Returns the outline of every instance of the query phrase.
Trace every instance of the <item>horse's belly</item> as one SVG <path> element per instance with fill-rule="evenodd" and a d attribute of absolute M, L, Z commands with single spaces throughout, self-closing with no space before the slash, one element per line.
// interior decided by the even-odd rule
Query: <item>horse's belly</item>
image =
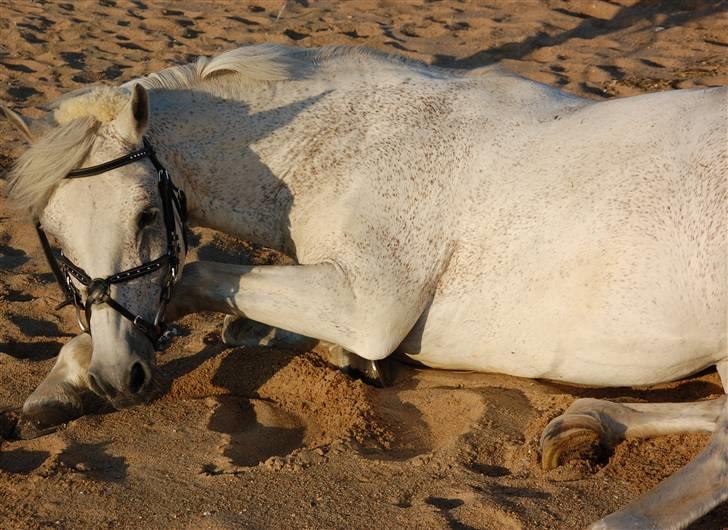
<path fill-rule="evenodd" d="M 511 329 L 492 334 L 487 326 L 487 319 L 478 319 L 477 313 L 464 314 L 461 300 L 450 304 L 444 304 L 431 310 L 426 319 L 421 320 L 402 344 L 399 351 L 413 360 L 433 368 L 499 373 L 521 377 L 554 380 L 568 383 L 601 386 L 651 385 L 674 380 L 690 375 L 715 364 L 725 357 L 725 336 L 698 338 L 686 337 L 658 338 L 644 334 L 640 336 L 584 336 L 581 330 L 568 329 L 555 323 L 552 332 L 523 334 L 521 330 Z M 459 321 L 454 315 L 463 315 Z"/>
<path fill-rule="evenodd" d="M 430 367 L 502 373 L 523 377 L 556 380 L 577 384 L 606 386 L 645 385 L 675 380 L 713 365 L 726 356 L 726 285 L 725 264 L 701 263 L 704 271 L 718 269 L 716 274 L 696 274 L 693 270 L 682 276 L 671 255 L 655 255 L 639 261 L 638 254 L 645 258 L 644 246 L 639 252 L 622 251 L 621 258 L 609 261 L 595 258 L 593 262 L 570 267 L 559 260 L 542 260 L 539 267 L 528 267 L 524 258 L 519 267 L 491 268 L 488 274 L 468 274 L 457 266 L 443 277 L 442 285 L 431 305 L 402 344 L 400 351 Z"/>

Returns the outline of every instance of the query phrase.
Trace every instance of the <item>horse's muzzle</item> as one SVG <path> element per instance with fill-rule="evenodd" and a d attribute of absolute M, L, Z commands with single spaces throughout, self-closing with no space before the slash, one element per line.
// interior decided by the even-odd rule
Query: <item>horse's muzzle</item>
<path fill-rule="evenodd" d="M 137 359 L 130 363 L 127 369 L 120 372 L 117 365 L 113 370 L 105 367 L 90 367 L 88 374 L 88 380 L 89 388 L 97 395 L 107 400 L 117 409 L 126 408 L 145 403 L 150 399 L 154 386 L 154 367 L 141 359 Z"/>

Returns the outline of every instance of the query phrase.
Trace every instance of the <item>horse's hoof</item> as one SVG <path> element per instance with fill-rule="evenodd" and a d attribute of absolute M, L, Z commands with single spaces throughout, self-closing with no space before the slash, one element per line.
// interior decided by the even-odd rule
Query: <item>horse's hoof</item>
<path fill-rule="evenodd" d="M 347 375 L 355 379 L 359 379 L 371 386 L 381 388 L 385 388 L 392 385 L 393 379 L 393 369 L 391 360 L 386 359 L 375 361 L 360 358 L 356 361 L 346 366 L 340 367 L 340 370 Z"/>
<path fill-rule="evenodd" d="M 229 315 L 224 318 L 221 336 L 224 344 L 235 347 L 245 347 L 258 346 L 272 331 L 272 327 L 244 318 Z"/>
<path fill-rule="evenodd" d="M 319 341 L 304 336 L 256 322 L 246 318 L 228 315 L 223 320 L 222 340 L 226 345 L 236 347 L 248 347 L 265 346 L 307 351 L 314 347 Z"/>
<path fill-rule="evenodd" d="M 65 403 L 56 402 L 54 403 L 47 403 L 23 412 L 14 430 L 13 437 L 17 439 L 32 439 L 53 432 L 72 420 L 76 419 L 82 415 L 82 411 L 78 407 Z"/>
<path fill-rule="evenodd" d="M 314 351 L 320 355 L 327 363 L 339 369 L 344 373 L 353 378 L 360 379 L 370 385 L 382 388 L 391 385 L 394 379 L 396 368 L 392 359 L 388 358 L 375 361 L 366 359 L 346 350 L 339 345 L 325 342 L 320 342 L 317 346 Z"/>
<path fill-rule="evenodd" d="M 384 388 L 390 386 L 393 380 L 392 367 L 392 362 L 388 359 L 382 359 L 384 360 L 372 361 L 366 361 L 361 368 L 361 375 L 363 380 L 369 384 L 380 388 Z"/>
<path fill-rule="evenodd" d="M 546 471 L 556 468 L 562 463 L 575 458 L 594 458 L 605 446 L 604 439 L 605 435 L 601 423 L 592 416 L 584 414 L 571 414 L 567 413 L 552 420 L 545 429 L 540 440 L 542 468 Z"/>

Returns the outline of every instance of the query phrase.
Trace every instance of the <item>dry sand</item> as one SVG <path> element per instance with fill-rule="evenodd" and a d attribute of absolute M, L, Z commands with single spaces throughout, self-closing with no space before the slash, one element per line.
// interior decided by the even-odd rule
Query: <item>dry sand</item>
<path fill-rule="evenodd" d="M 654 389 L 584 389 L 494 375 L 447 372 L 400 367 L 395 386 L 383 390 L 371 388 L 328 367 L 317 356 L 263 348 L 226 348 L 219 340 L 221 318 L 197 314 L 182 321 L 184 336 L 158 358 L 166 379 L 166 393 L 148 406 L 117 412 L 100 409 L 56 432 L 31 441 L 4 441 L 0 453 L 0 528 L 372 528 L 578 528 L 622 506 L 689 461 L 706 444 L 707 435 L 688 435 L 622 443 L 608 458 L 570 463 L 547 474 L 540 469 L 536 444 L 542 428 L 577 396 L 650 401 L 685 401 L 719 396 L 722 390 L 715 371 Z M 335 44 L 363 45 L 447 66 L 469 68 L 500 62 L 523 75 L 595 99 L 668 89 L 728 84 L 728 3 L 719 1 L 584 0 L 504 1 L 300 0 L 159 2 L 155 0 L 51 2 L 0 1 L 0 99 L 28 115 L 38 116 L 40 105 L 69 90 L 91 83 L 116 83 L 201 55 L 210 55 L 246 43 L 273 42 L 304 46 Z M 13 216 L 0 198 L 0 407 L 19 405 L 50 368 L 59 349 L 75 331 L 71 310 L 53 311 L 60 296 L 42 258 L 31 225 Z M 269 263 L 276 255 L 240 245 L 220 235 L 198 230 L 198 257 Z M 4 121 L 0 123 L 0 167 L 6 170 L 23 147 L 18 134 Z M 723 506 L 690 528 L 714 529 L 726 526 L 728 505 Z"/>

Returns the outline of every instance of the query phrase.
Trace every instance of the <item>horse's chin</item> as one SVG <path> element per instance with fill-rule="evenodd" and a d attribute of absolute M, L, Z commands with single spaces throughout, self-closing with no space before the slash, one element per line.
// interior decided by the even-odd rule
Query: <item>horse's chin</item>
<path fill-rule="evenodd" d="M 146 386 L 146 387 L 136 394 L 120 394 L 112 399 L 108 400 L 113 407 L 117 410 L 120 410 L 146 404 L 153 400 L 159 393 L 159 388 L 156 377 L 153 376 L 151 381 Z"/>
<path fill-rule="evenodd" d="M 148 403 L 152 398 L 151 393 L 148 394 L 143 392 L 143 393 L 132 396 L 119 396 L 111 400 L 110 399 L 110 403 L 116 410 L 120 410 L 134 407 L 140 405 L 144 405 Z"/>

